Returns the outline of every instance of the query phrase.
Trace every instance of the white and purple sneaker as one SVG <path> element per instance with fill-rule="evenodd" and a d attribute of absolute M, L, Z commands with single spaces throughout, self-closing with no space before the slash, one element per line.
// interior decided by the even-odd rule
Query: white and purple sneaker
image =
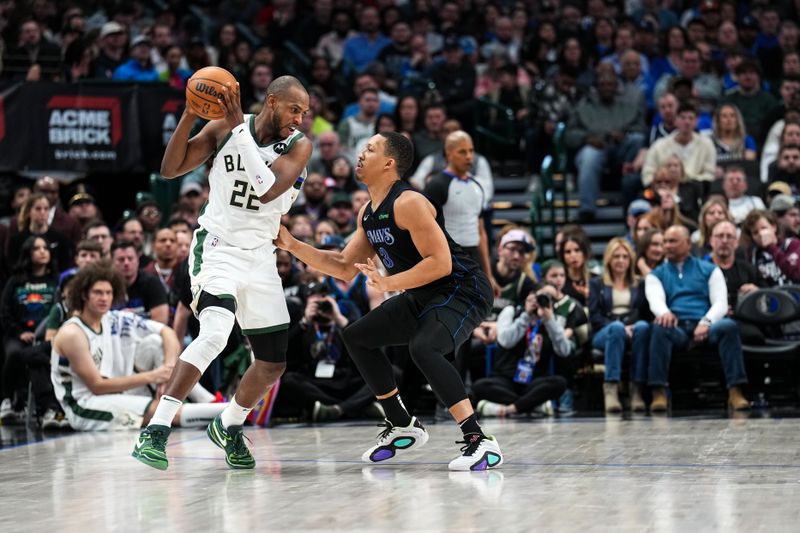
<path fill-rule="evenodd" d="M 378 440 L 377 445 L 367 450 L 362 456 L 362 460 L 367 463 L 382 463 L 395 458 L 399 452 L 405 452 L 409 450 L 419 448 L 427 442 L 429 437 L 428 433 L 416 417 L 412 417 L 411 422 L 407 427 L 400 427 L 392 425 L 388 420 L 384 421 L 385 428 L 378 436 Z"/>
<path fill-rule="evenodd" d="M 496 468 L 502 465 L 503 461 L 503 457 L 498 444 L 494 436 L 488 436 L 477 433 L 465 435 L 465 440 L 456 442 L 464 445 L 461 449 L 462 455 L 449 463 L 449 469 L 455 471 L 483 471 Z"/>

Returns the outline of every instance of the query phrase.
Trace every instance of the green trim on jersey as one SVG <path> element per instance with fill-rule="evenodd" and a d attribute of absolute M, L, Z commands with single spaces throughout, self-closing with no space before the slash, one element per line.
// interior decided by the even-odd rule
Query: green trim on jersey
<path fill-rule="evenodd" d="M 74 315 L 84 326 L 95 334 L 100 336 L 103 332 L 102 322 L 101 321 L 100 327 L 100 331 L 96 331 L 88 324 L 78 315 Z"/>
<path fill-rule="evenodd" d="M 217 147 L 215 153 L 218 154 L 222 149 L 231 137 L 232 135 L 232 131 L 230 131 Z"/>
<path fill-rule="evenodd" d="M 254 125 L 255 115 L 252 115 L 249 121 L 251 134 L 257 145 L 257 146 L 266 148 L 278 143 L 285 141 L 285 139 L 281 139 L 273 141 L 267 144 L 261 144 L 256 134 Z M 297 140 L 304 137 L 304 134 L 298 130 L 296 130 L 289 139 L 284 150 L 280 155 L 287 154 Z M 218 152 L 221 148 L 221 145 L 218 149 Z"/>
<path fill-rule="evenodd" d="M 289 140 L 285 149 L 281 155 L 288 153 L 297 140 L 298 140 L 304 137 L 304 133 L 297 131 L 295 135 Z"/>
<path fill-rule="evenodd" d="M 109 412 L 84 408 L 79 405 L 72 395 L 72 383 L 64 383 L 65 392 L 63 400 L 70 408 L 75 415 L 84 418 L 92 420 L 97 420 L 109 422 L 113 419 L 113 413 Z"/>
<path fill-rule="evenodd" d="M 250 130 L 251 134 L 257 145 L 257 146 L 262 147 L 267 147 L 274 143 L 265 144 L 260 143 L 255 131 L 254 123 L 255 119 L 255 115 L 251 115 L 249 122 L 250 124 Z"/>
<path fill-rule="evenodd" d="M 209 202 L 208 203 L 208 199 L 201 207 L 198 213 L 198 218 L 203 215 L 207 207 Z"/>
<path fill-rule="evenodd" d="M 220 299 L 230 299 L 235 301 L 236 299 L 234 295 L 225 293 L 223 294 L 217 295 L 213 295 L 216 297 Z"/>
<path fill-rule="evenodd" d="M 201 229 L 197 234 L 197 241 L 195 246 L 192 252 L 194 257 L 192 274 L 195 276 L 199 274 L 203 261 L 202 257 L 203 249 L 204 242 L 208 234 L 208 233 L 205 229 Z"/>
<path fill-rule="evenodd" d="M 270 333 L 286 330 L 289 328 L 289 323 L 282 324 L 268 327 L 253 329 L 242 329 L 242 333 L 245 335 L 254 335 Z"/>
<path fill-rule="evenodd" d="M 238 303 L 235 296 L 231 294 L 225 293 L 217 295 L 212 295 L 221 300 L 231 300 L 235 303 L 235 307 L 238 307 Z"/>

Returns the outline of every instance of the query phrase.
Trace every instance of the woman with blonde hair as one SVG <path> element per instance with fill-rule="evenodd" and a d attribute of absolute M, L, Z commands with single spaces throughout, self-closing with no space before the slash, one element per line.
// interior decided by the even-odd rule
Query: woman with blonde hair
<path fill-rule="evenodd" d="M 622 363 L 626 345 L 630 343 L 632 352 L 630 375 L 631 389 L 631 408 L 637 412 L 646 408 L 641 394 L 643 385 L 647 382 L 648 352 L 650 325 L 642 320 L 638 320 L 640 307 L 646 306 L 644 292 L 638 285 L 635 273 L 636 255 L 626 238 L 617 237 L 610 241 L 604 252 L 602 276 L 591 280 L 589 295 L 589 314 L 592 330 L 596 332 L 592 340 L 592 348 L 604 350 L 605 364 L 604 395 L 606 413 L 620 412 L 622 408 L 619 399 L 619 386 L 622 370 Z"/>
<path fill-rule="evenodd" d="M 691 236 L 692 243 L 696 245 L 698 254 L 702 255 L 711 254 L 709 239 L 711 230 L 716 223 L 722 220 L 726 220 L 735 224 L 735 221 L 731 213 L 729 212 L 726 199 L 718 195 L 710 197 L 705 203 L 702 208 L 698 220 L 698 229 Z"/>
<path fill-rule="evenodd" d="M 663 189 L 657 191 L 658 199 L 658 203 L 654 210 L 659 213 L 662 221 L 662 228 L 667 228 L 673 225 L 683 225 L 691 231 L 695 230 L 697 226 L 693 221 L 681 213 L 678 202 L 678 196 L 667 190 Z"/>
<path fill-rule="evenodd" d="M 722 104 L 717 109 L 713 117 L 711 137 L 717 152 L 717 165 L 730 161 L 747 160 L 756 160 L 756 144 L 752 137 L 746 133 L 744 121 L 739 109 L 734 104 Z"/>
<path fill-rule="evenodd" d="M 685 174 L 683 163 L 677 155 L 672 155 L 660 166 L 656 170 L 653 177 L 652 188 L 653 193 L 657 191 L 662 192 L 666 190 L 673 194 L 680 211 L 688 220 L 695 220 L 699 213 L 702 194 L 697 182 L 687 180 Z"/>
<path fill-rule="evenodd" d="M 49 216 L 51 204 L 46 195 L 40 192 L 31 193 L 20 209 L 17 221 L 18 231 L 10 236 L 7 247 L 7 265 L 14 265 L 19 258 L 22 245 L 30 236 L 42 236 L 49 244 L 49 249 L 56 261 L 59 268 L 63 270 L 72 266 L 74 258 L 73 244 L 68 237 L 57 231 L 50 225 Z"/>

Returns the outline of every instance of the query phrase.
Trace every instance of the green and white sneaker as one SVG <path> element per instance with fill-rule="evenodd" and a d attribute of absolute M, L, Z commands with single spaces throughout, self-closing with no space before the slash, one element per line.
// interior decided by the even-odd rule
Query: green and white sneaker
<path fill-rule="evenodd" d="M 144 428 L 140 433 L 138 440 L 131 455 L 141 462 L 147 465 L 160 470 L 165 470 L 169 467 L 165 449 L 168 437 L 171 431 L 170 427 L 159 425 L 153 425 Z"/>
<path fill-rule="evenodd" d="M 380 426 L 385 428 L 378 436 L 377 444 L 366 451 L 362 456 L 362 460 L 367 463 L 380 463 L 395 458 L 399 452 L 404 453 L 409 450 L 421 447 L 428 441 L 429 435 L 425 429 L 416 417 L 412 417 L 411 423 L 406 427 L 393 426 L 387 419 Z"/>
<path fill-rule="evenodd" d="M 207 434 L 210 440 L 217 446 L 225 451 L 225 456 L 226 462 L 232 469 L 253 469 L 255 466 L 255 460 L 248 448 L 245 442 L 246 438 L 243 433 L 243 426 L 231 426 L 226 429 L 221 422 L 221 416 L 217 415 L 207 428 Z"/>
<path fill-rule="evenodd" d="M 488 436 L 476 433 L 466 434 L 463 441 L 457 441 L 456 444 L 465 444 L 461 449 L 463 454 L 449 463 L 449 470 L 458 471 L 483 471 L 499 467 L 503 462 L 503 457 L 498 444 L 494 436 Z"/>

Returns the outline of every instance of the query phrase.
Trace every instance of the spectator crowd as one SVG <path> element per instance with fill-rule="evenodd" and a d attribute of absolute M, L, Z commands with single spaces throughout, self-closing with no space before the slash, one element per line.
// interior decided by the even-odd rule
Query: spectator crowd
<path fill-rule="evenodd" d="M 702 351 L 720 357 L 730 408 L 749 409 L 743 344 L 763 344 L 766 337 L 791 337 L 791 328 L 760 328 L 736 319 L 737 305 L 757 290 L 800 284 L 800 32 L 796 2 L 692 0 L 552 0 L 504 2 L 481 0 L 350 1 L 250 0 L 180 3 L 13 0 L 0 3 L 0 82 L 157 82 L 182 90 L 193 72 L 209 64 L 224 67 L 238 78 L 244 113 L 259 112 L 272 79 L 285 73 L 299 77 L 308 89 L 311 106 L 300 129 L 315 145 L 302 193 L 283 221 L 295 237 L 325 249 L 343 249 L 369 196 L 355 177 L 354 166 L 369 137 L 381 131 L 399 131 L 413 140 L 416 162 L 406 179 L 445 212 L 448 232 L 487 272 L 495 290 L 494 309 L 452 361 L 467 379 L 480 416 L 571 413 L 593 356 L 603 358 L 603 408 L 660 411 L 668 410 L 671 359 L 677 350 Z M 207 198 L 210 162 L 182 179 L 175 205 L 165 207 L 146 191 L 138 194 L 120 220 L 108 220 L 102 211 L 102 194 L 85 183 L 66 185 L 49 176 L 15 182 L 0 229 L 2 352 L 0 368 L 0 420 L 18 420 L 33 396 L 44 427 L 63 427 L 63 411 L 48 385 L 49 341 L 71 313 L 66 296 L 75 273 L 97 261 L 109 262 L 125 281 L 126 295 L 118 308 L 172 327 L 183 344 L 198 334 L 191 311 L 187 258 L 199 212 Z M 288 367 L 276 402 L 276 416 L 323 420 L 382 415 L 348 355 L 340 332 L 389 297 L 368 287 L 362 274 L 350 281 L 324 276 L 279 250 L 277 261 L 291 315 Z M 550 258 L 526 227 L 493 225 L 492 200 L 502 161 L 516 160 L 535 183 L 543 159 L 562 150 L 578 196 L 577 224 L 559 226 Z M 594 257 L 586 226 L 599 218 L 597 198 L 606 191 L 619 191 L 628 231 L 609 241 L 601 257 Z M 202 379 L 205 389 L 226 395 L 251 357 L 240 331 L 235 328 L 223 353 Z M 406 350 L 388 347 L 409 409 L 431 399 Z"/>

